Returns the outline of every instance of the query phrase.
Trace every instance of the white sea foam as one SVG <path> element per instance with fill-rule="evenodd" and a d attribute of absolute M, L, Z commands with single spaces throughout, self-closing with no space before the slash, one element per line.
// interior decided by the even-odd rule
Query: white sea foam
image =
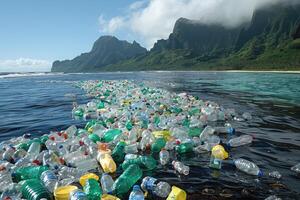
<path fill-rule="evenodd" d="M 39 73 L 41 72 L 37 73 L 33 72 L 32 73 L 30 72 L 28 73 L 0 73 L 0 79 L 3 78 L 13 78 L 22 77 L 37 76 L 44 76 L 57 75 L 61 75 L 65 73 L 51 73 L 45 72 Z"/>

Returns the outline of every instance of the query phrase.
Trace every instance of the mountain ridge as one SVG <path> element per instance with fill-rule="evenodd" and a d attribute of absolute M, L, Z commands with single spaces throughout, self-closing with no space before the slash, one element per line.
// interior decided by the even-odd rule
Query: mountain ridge
<path fill-rule="evenodd" d="M 209 25 L 200 23 L 196 21 L 183 18 L 178 19 L 174 27 L 173 31 L 166 40 L 163 39 L 156 42 L 151 50 L 132 57 L 104 65 L 100 67 L 95 67 L 91 70 L 112 71 L 149 70 L 240 70 L 244 69 L 263 70 L 284 70 L 288 69 L 295 70 L 300 70 L 300 4 L 295 5 L 277 5 L 267 8 L 256 10 L 253 14 L 252 20 L 248 24 L 243 24 L 237 27 L 227 28 L 221 25 L 215 24 Z"/>

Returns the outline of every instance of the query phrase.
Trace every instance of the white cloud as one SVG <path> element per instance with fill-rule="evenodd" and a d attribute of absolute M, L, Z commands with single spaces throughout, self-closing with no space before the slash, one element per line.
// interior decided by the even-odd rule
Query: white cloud
<path fill-rule="evenodd" d="M 35 59 L 27 58 L 17 58 L 19 59 L 14 59 L 0 60 L 0 71 L 10 72 L 13 71 L 36 71 L 49 71 L 51 66 L 51 62 L 46 60 Z"/>
<path fill-rule="evenodd" d="M 125 19 L 122 17 L 118 16 L 113 18 L 109 20 L 105 20 L 103 16 L 100 16 L 99 19 L 100 26 L 100 30 L 101 32 L 110 33 L 110 34 L 115 32 L 120 29 L 125 25 Z"/>
<path fill-rule="evenodd" d="M 137 1 L 131 4 L 129 7 L 130 10 L 136 10 L 142 8 L 147 2 L 147 0 L 140 0 L 142 1 Z"/>
<path fill-rule="evenodd" d="M 231 27 L 236 26 L 251 19 L 254 9 L 279 2 L 299 2 L 299 0 L 148 0 L 146 1 L 137 1 L 129 6 L 128 11 L 123 15 L 114 17 L 110 20 L 106 20 L 101 16 L 99 19 L 101 28 L 101 32 L 112 34 L 119 31 L 124 30 L 131 32 L 144 40 L 146 47 L 150 48 L 156 40 L 168 37 L 172 30 L 177 19 L 181 17 L 197 20 L 202 23 L 209 24 L 215 23 L 216 24 L 221 24 L 227 27 Z"/>

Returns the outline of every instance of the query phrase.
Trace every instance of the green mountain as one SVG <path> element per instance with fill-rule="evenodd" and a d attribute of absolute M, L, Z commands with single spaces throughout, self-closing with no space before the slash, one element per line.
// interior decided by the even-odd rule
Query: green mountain
<path fill-rule="evenodd" d="M 54 72 L 79 72 L 96 71 L 100 71 L 101 67 L 135 57 L 139 55 L 146 54 L 147 50 L 139 45 L 135 40 L 132 44 L 126 41 L 119 41 L 116 37 L 110 36 L 102 36 L 95 42 L 91 51 L 87 53 L 84 53 L 77 57 L 71 60 L 57 61 L 54 62 L 51 71 Z"/>
<path fill-rule="evenodd" d="M 154 46 L 149 53 L 141 56 L 118 63 L 114 65 L 105 66 L 102 70 L 203 70 L 217 70 L 232 69 L 236 70 L 243 69 L 264 70 L 268 69 L 281 70 L 300 70 L 300 4 L 291 6 L 283 5 L 278 5 L 263 9 L 257 10 L 253 15 L 251 22 L 235 28 L 226 28 L 220 25 L 206 25 L 199 22 L 181 18 L 176 23 L 174 29 L 167 40 L 159 40 Z"/>
<path fill-rule="evenodd" d="M 117 38 L 109 36 L 102 37 L 96 41 L 91 52 L 83 54 L 72 60 L 62 61 L 54 61 L 52 71 L 76 72 L 87 71 L 118 71 L 141 70 L 239 70 L 300 70 L 300 4 L 293 5 L 279 4 L 273 6 L 255 11 L 251 21 L 234 28 L 227 28 L 219 24 L 202 24 L 197 21 L 182 18 L 178 19 L 171 34 L 167 40 L 158 40 L 150 51 L 148 51 L 135 42 L 131 44 L 125 41 L 119 41 Z"/>

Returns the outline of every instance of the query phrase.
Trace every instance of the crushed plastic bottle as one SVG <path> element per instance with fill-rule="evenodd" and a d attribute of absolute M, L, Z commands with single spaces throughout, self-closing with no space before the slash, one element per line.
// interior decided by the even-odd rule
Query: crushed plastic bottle
<path fill-rule="evenodd" d="M 190 174 L 189 173 L 190 168 L 182 163 L 183 162 L 176 161 L 172 161 L 172 164 L 175 170 L 181 174 L 186 175 Z"/>
<path fill-rule="evenodd" d="M 264 174 L 262 172 L 257 165 L 252 162 L 249 161 L 241 158 L 234 160 L 234 165 L 235 163 L 236 168 L 250 175 L 261 176 Z"/>
<path fill-rule="evenodd" d="M 249 135 L 244 135 L 242 136 L 230 139 L 228 143 L 229 146 L 232 147 L 236 147 L 244 145 L 251 144 L 253 140 L 253 137 Z"/>

